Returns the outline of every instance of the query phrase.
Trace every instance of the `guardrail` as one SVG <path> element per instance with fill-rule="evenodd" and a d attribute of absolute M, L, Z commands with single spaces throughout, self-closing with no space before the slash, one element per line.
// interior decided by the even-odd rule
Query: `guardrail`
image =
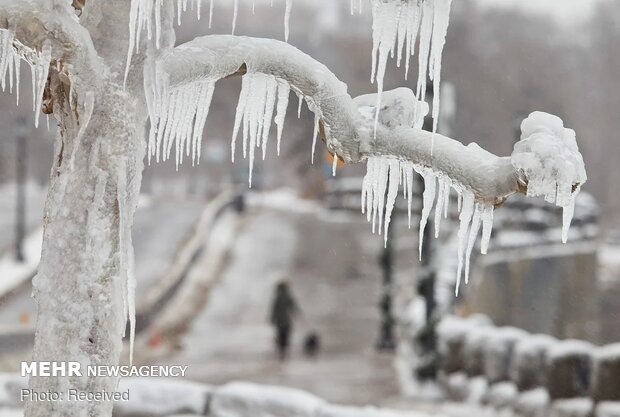
<path fill-rule="evenodd" d="M 448 398 L 454 401 L 479 403 L 500 411 L 509 410 L 517 417 L 620 417 L 620 344 L 597 347 L 586 342 L 575 340 L 559 340 L 543 335 L 533 335 L 518 329 L 509 327 L 496 327 L 480 316 L 474 316 L 468 319 L 450 317 L 443 320 L 438 327 L 439 348 L 441 360 L 440 382 Z"/>

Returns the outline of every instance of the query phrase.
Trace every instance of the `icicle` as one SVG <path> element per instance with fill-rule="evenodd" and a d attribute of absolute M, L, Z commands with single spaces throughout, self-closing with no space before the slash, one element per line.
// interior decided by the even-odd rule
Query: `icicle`
<path fill-rule="evenodd" d="M 437 128 L 439 107 L 440 101 L 441 61 L 449 20 L 449 16 L 452 0 L 428 0 L 424 1 L 412 0 L 395 1 L 371 0 L 373 19 L 373 41 L 371 82 L 377 81 L 377 112 L 379 111 L 386 64 L 389 55 L 394 56 L 395 48 L 397 52 L 397 65 L 400 66 L 404 54 L 406 59 L 405 68 L 405 79 L 409 71 L 410 57 L 414 55 L 418 31 L 420 34 L 418 64 L 417 98 L 423 102 L 426 95 L 426 81 L 429 73 L 434 82 L 433 133 Z M 352 12 L 354 7 L 352 2 L 351 7 Z"/>
<path fill-rule="evenodd" d="M 266 156 L 267 144 L 268 142 L 271 124 L 274 112 L 274 108 L 276 104 L 276 100 L 279 87 L 279 83 L 276 79 L 275 82 L 268 82 L 267 87 L 265 106 L 265 111 L 263 117 L 263 132 L 261 144 L 262 152 L 262 159 L 265 160 Z"/>
<path fill-rule="evenodd" d="M 336 153 L 334 151 L 333 155 L 332 168 L 332 176 L 335 177 L 336 175 L 337 168 L 338 164 L 338 157 Z"/>
<path fill-rule="evenodd" d="M 414 168 L 412 163 L 408 162 L 401 162 L 401 168 L 403 171 L 403 192 L 407 201 L 408 219 L 408 227 L 411 228 L 412 226 L 412 206 L 413 200 L 414 172 Z"/>
<path fill-rule="evenodd" d="M 568 234 L 572 219 L 574 214 L 575 200 L 576 193 L 571 195 L 570 200 L 567 204 L 563 206 L 563 213 L 562 236 L 562 242 L 567 243 L 568 238 Z"/>
<path fill-rule="evenodd" d="M 320 118 L 318 113 L 315 113 L 314 124 L 313 136 L 312 147 L 311 163 L 314 164 L 314 159 L 317 141 L 319 130 L 319 126 Z"/>
<path fill-rule="evenodd" d="M 21 63 L 21 59 L 18 55 L 14 55 L 14 61 L 16 80 L 16 89 L 15 87 L 16 95 L 16 105 L 19 106 L 20 94 L 20 79 Z"/>
<path fill-rule="evenodd" d="M 213 27 L 212 26 L 213 17 L 214 7 L 214 1 L 216 0 L 210 0 L 209 17 L 209 28 Z"/>
<path fill-rule="evenodd" d="M 237 104 L 233 131 L 231 145 L 231 158 L 233 163 L 235 162 L 235 158 L 236 140 L 240 128 L 243 121 L 243 116 L 245 113 L 245 108 L 248 102 L 249 89 L 251 81 L 251 78 L 246 75 L 242 77 L 242 86 L 239 99 Z"/>
<path fill-rule="evenodd" d="M 281 137 L 281 131 L 284 121 L 290 88 L 286 82 L 270 75 L 250 72 L 243 76 L 242 87 L 235 117 L 235 124 L 231 144 L 231 149 L 234 162 L 235 142 L 243 123 L 243 142 L 244 156 L 249 158 L 249 184 L 251 188 L 255 151 L 257 147 L 262 148 L 264 158 L 273 114 L 277 97 L 278 105 L 275 120 L 278 126 L 278 144 Z"/>
<path fill-rule="evenodd" d="M 297 93 L 298 101 L 298 107 L 297 114 L 299 120 L 301 117 L 301 113 L 303 101 L 303 97 L 301 94 Z"/>
<path fill-rule="evenodd" d="M 71 154 L 70 165 L 71 172 L 74 170 L 74 164 L 75 158 L 79 149 L 83 135 L 90 121 L 94 108 L 95 97 L 93 92 L 87 92 L 85 95 L 83 106 L 79 123 L 79 128 L 75 142 L 75 144 Z M 49 122 L 48 124 L 48 131 L 49 129 Z"/>
<path fill-rule="evenodd" d="M 431 59 L 430 64 L 432 69 L 433 89 L 433 132 L 437 131 L 439 118 L 440 102 L 440 96 L 441 68 L 443 51 L 445 44 L 449 21 L 449 17 L 452 0 L 434 0 L 434 15 Z"/>
<path fill-rule="evenodd" d="M 460 224 L 458 234 L 458 261 L 456 289 L 455 292 L 458 297 L 460 284 L 463 267 L 463 262 L 465 254 L 468 233 L 474 210 L 474 195 L 469 191 L 462 191 L 463 195 L 463 206 L 459 218 Z"/>
<path fill-rule="evenodd" d="M 444 218 L 448 219 L 449 209 L 450 199 L 451 181 L 448 179 L 446 179 L 447 183 L 447 186 L 445 187 L 444 208 L 443 207 L 444 214 Z"/>
<path fill-rule="evenodd" d="M 276 116 L 274 120 L 277 127 L 277 154 L 279 157 L 281 146 L 281 141 L 284 124 L 285 119 L 289 101 L 290 87 L 288 83 L 282 80 L 278 80 L 278 99 Z"/>
<path fill-rule="evenodd" d="M 44 92 L 47 81 L 51 59 L 51 46 L 47 42 L 43 48 L 42 52 L 38 53 L 35 59 L 35 62 L 31 64 L 33 80 L 33 92 L 35 104 L 34 103 L 35 119 L 35 127 L 38 127 Z"/>
<path fill-rule="evenodd" d="M 436 191 L 436 176 L 431 169 L 424 168 L 421 172 L 424 180 L 423 205 L 421 216 L 419 231 L 419 260 L 421 260 L 424 235 L 424 231 L 426 227 L 428 219 L 434 203 Z"/>
<path fill-rule="evenodd" d="M 400 184 L 400 162 L 395 159 L 388 159 L 388 175 L 387 198 L 385 208 L 384 231 L 384 245 L 387 246 L 389 226 L 391 221 L 392 210 L 393 211 L 398 193 L 398 188 Z"/>
<path fill-rule="evenodd" d="M 40 52 L 26 47 L 15 40 L 12 32 L 5 29 L 0 29 L 0 85 L 3 91 L 6 89 L 7 77 L 7 71 L 8 73 L 9 92 L 13 90 L 13 84 L 15 84 L 16 97 L 17 105 L 19 105 L 19 92 L 21 64 L 21 59 L 25 60 L 31 68 L 32 94 L 33 99 L 32 106 L 35 113 L 35 126 L 38 127 L 45 88 L 47 81 L 51 59 L 52 50 L 50 44 L 46 42 L 43 46 Z M 19 46 L 19 54 L 16 50 L 15 41 Z"/>
<path fill-rule="evenodd" d="M 469 284 L 470 262 L 471 254 L 477 237 L 480 229 L 481 217 L 481 213 L 483 209 L 480 204 L 476 203 L 471 225 L 465 258 L 465 284 Z"/>
<path fill-rule="evenodd" d="M 432 37 L 433 13 L 434 13 L 433 2 L 428 1 L 423 4 L 423 7 L 420 34 L 420 41 L 418 61 L 418 74 L 417 91 L 416 95 L 420 101 L 424 101 L 426 96 L 426 86 L 429 61 L 430 45 Z"/>
<path fill-rule="evenodd" d="M 135 336 L 135 293 L 136 285 L 135 276 L 133 272 L 133 255 L 131 239 L 131 221 L 129 213 L 129 208 L 127 204 L 128 195 L 127 186 L 127 172 L 125 163 L 121 162 L 118 168 L 117 181 L 117 201 L 119 209 L 119 245 L 121 285 L 125 291 L 124 298 L 124 309 L 129 319 L 130 325 L 130 365 L 133 361 L 133 351 Z"/>
<path fill-rule="evenodd" d="M 493 220 L 494 208 L 493 204 L 485 204 L 481 216 L 482 223 L 482 227 L 481 252 L 483 254 L 487 254 L 489 244 L 492 232 Z"/>
<path fill-rule="evenodd" d="M 384 210 L 389 210 L 391 215 L 391 210 L 390 205 L 393 209 L 393 204 L 390 199 L 395 199 L 396 195 L 392 193 L 388 196 L 388 205 L 385 204 L 385 195 L 391 177 L 396 183 L 396 192 L 398 187 L 400 170 L 399 162 L 393 158 L 381 157 L 369 157 L 367 163 L 367 172 L 362 185 L 362 213 L 366 213 L 368 221 L 372 221 L 372 230 L 375 234 L 377 223 L 379 226 L 379 234 L 381 234 L 384 218 Z M 396 170 L 390 175 L 392 169 Z"/>
<path fill-rule="evenodd" d="M 284 23 L 285 27 L 285 41 L 288 42 L 290 30 L 290 20 L 292 5 L 292 0 L 286 0 L 285 19 Z"/>
<path fill-rule="evenodd" d="M 374 195 L 373 204 L 374 214 L 372 228 L 374 233 L 376 224 L 378 223 L 378 234 L 380 235 L 382 232 L 384 213 L 386 191 L 388 183 L 389 169 L 389 162 L 384 159 L 382 159 L 379 165 L 378 175 L 376 179 L 376 191 Z"/>
<path fill-rule="evenodd" d="M 9 68 L 13 62 L 15 58 L 15 53 L 13 47 L 13 34 L 10 30 L 1 29 L 0 32 L 0 84 L 3 91 L 5 90 L 6 82 L 6 73 Z"/>
<path fill-rule="evenodd" d="M 129 39 L 129 45 L 127 55 L 124 78 L 124 85 L 126 85 L 127 80 L 131 63 L 132 56 L 134 52 L 136 41 L 136 34 L 140 29 L 138 26 L 138 14 L 139 8 L 142 2 L 139 0 L 131 0 L 130 10 L 129 17 L 129 30 L 130 34 Z"/>
<path fill-rule="evenodd" d="M 440 178 L 438 180 L 439 184 L 437 201 L 435 208 L 435 215 L 434 219 L 435 223 L 435 238 L 439 237 L 439 233 L 441 224 L 441 218 L 445 207 L 446 189 L 449 190 L 450 184 L 446 179 Z"/>
<path fill-rule="evenodd" d="M 375 114 L 375 120 L 374 131 L 376 132 L 380 110 L 387 61 L 390 54 L 393 55 L 395 42 L 397 37 L 399 19 L 402 7 L 400 2 L 383 2 L 380 0 L 373 0 L 373 40 L 372 59 L 371 82 L 377 82 L 377 100 Z"/>
<path fill-rule="evenodd" d="M 236 23 L 238 15 L 238 4 L 239 0 L 234 0 L 233 23 L 232 21 L 232 34 L 234 35 L 236 27 Z"/>
<path fill-rule="evenodd" d="M 149 134 L 148 150 L 149 160 L 153 155 L 159 163 L 161 154 L 164 161 L 171 158 L 172 149 L 175 148 L 175 160 L 177 167 L 182 163 L 184 155 L 192 158 L 192 164 L 199 163 L 201 152 L 201 138 L 209 111 L 215 85 L 215 80 L 203 80 L 169 91 L 164 80 L 157 80 L 156 76 L 155 82 L 148 80 L 152 85 L 146 85 L 147 100 L 151 121 L 151 130 Z"/>

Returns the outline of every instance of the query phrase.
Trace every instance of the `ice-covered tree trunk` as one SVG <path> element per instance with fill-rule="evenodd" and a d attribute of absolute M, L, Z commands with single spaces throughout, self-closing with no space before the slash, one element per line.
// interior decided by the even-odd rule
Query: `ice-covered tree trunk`
<path fill-rule="evenodd" d="M 133 308 L 133 296 L 131 227 L 138 199 L 146 148 L 145 129 L 147 112 L 144 99 L 141 61 L 145 60 L 144 53 L 134 57 L 135 65 L 124 85 L 124 66 L 129 43 L 128 25 L 130 3 L 124 0 L 89 1 L 80 18 L 80 25 L 86 28 L 92 41 L 92 50 L 86 59 L 68 63 L 68 71 L 52 62 L 49 80 L 49 104 L 59 125 L 44 220 L 44 239 L 40 267 L 33 284 L 38 310 L 33 361 L 80 361 L 83 370 L 87 365 L 114 365 L 119 363 L 128 314 Z M 31 390 L 61 392 L 66 396 L 69 388 L 84 392 L 115 392 L 118 379 L 84 375 L 80 377 L 31 377 L 29 385 Z M 26 416 L 91 416 L 104 417 L 112 414 L 113 401 L 90 402 L 65 401 L 61 402 L 31 402 L 26 405 Z M 170 26 L 164 28 L 162 44 L 169 45 L 173 38 Z M 93 60 L 98 62 L 90 68 L 79 66 Z M 167 7 L 162 21 L 171 21 Z"/>
<path fill-rule="evenodd" d="M 143 115 L 138 102 L 122 89 L 122 85 L 107 82 L 95 103 L 93 114 L 83 133 L 76 121 L 88 116 L 73 113 L 68 101 L 54 107 L 61 123 L 56 139 L 54 163 L 45 211 L 45 229 L 42 256 L 38 273 L 33 283 L 38 312 L 33 361 L 78 361 L 83 365 L 111 365 L 119 362 L 126 322 L 127 300 L 126 275 L 130 269 L 130 228 L 137 200 L 145 151 Z M 71 389 L 87 392 L 115 391 L 117 383 L 114 379 L 83 376 L 79 377 L 32 377 L 29 389 L 40 392 L 48 391 L 66 393 Z M 64 402 L 31 402 L 26 405 L 26 416 L 105 416 L 111 413 L 113 402 L 87 403 L 68 401 Z M 60 97 L 63 92 L 55 91 L 55 97 Z"/>

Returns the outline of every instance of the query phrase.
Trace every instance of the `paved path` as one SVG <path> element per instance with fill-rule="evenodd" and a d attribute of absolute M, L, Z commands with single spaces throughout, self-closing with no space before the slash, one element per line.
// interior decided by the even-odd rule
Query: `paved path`
<path fill-rule="evenodd" d="M 377 302 L 380 288 L 376 263 L 376 253 L 381 243 L 380 238 L 372 239 L 366 225 L 322 220 L 311 214 L 291 214 L 269 209 L 260 209 L 257 213 L 250 215 L 233 251 L 228 268 L 211 294 L 203 311 L 198 315 L 181 341 L 181 349 L 167 363 L 188 364 L 188 378 L 219 385 L 236 379 L 268 384 L 290 386 L 309 391 L 332 402 L 350 404 L 379 404 L 388 398 L 399 395 L 392 356 L 375 353 L 374 346 L 378 325 Z M 276 360 L 272 345 L 272 331 L 267 320 L 274 283 L 287 276 L 306 319 L 297 326 L 291 360 L 282 364 Z M 301 340 L 310 327 L 316 329 L 322 338 L 323 351 L 316 360 L 308 360 L 301 355 Z"/>

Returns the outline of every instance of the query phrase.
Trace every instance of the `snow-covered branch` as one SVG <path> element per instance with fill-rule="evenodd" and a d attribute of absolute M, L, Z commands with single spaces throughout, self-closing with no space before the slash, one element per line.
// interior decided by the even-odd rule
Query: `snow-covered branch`
<path fill-rule="evenodd" d="M 177 165 L 187 154 L 195 161 L 200 159 L 200 143 L 216 80 L 241 74 L 243 80 L 232 138 L 233 161 L 237 136 L 242 130 L 244 158 L 249 154 L 251 186 L 255 148 L 262 148 L 264 158 L 272 117 L 278 128 L 278 151 L 291 89 L 304 99 L 315 115 L 315 129 L 312 150 L 313 156 L 319 132 L 329 151 L 349 163 L 369 161 L 362 193 L 362 209 L 380 234 L 384 229 L 386 238 L 395 201 L 401 184 L 411 207 L 414 171 L 423 176 L 425 184 L 420 229 L 420 243 L 433 206 L 435 206 L 435 230 L 438 234 L 441 218 L 447 215 L 450 190 L 455 189 L 459 196 L 459 263 L 457 288 L 463 268 L 468 281 L 469 259 L 481 226 L 483 235 L 481 249 L 485 254 L 491 233 L 494 207 L 502 203 L 509 195 L 519 192 L 532 196 L 544 196 L 546 200 L 564 208 L 564 242 L 572 216 L 575 195 L 587 177 L 572 129 L 565 129 L 560 118 L 536 111 L 523 122 L 521 140 L 510 157 L 498 157 L 473 143 L 467 146 L 456 140 L 420 129 L 429 105 L 419 100 L 410 89 L 404 88 L 351 98 L 345 85 L 327 67 L 287 43 L 268 39 L 214 35 L 195 39 L 163 54 L 154 67 L 145 69 L 145 88 L 151 121 L 149 157 L 168 159 L 175 148 Z"/>
<path fill-rule="evenodd" d="M 377 102 L 371 98 L 364 100 L 353 100 L 347 92 L 347 86 L 342 82 L 325 66 L 291 45 L 274 40 L 222 35 L 199 37 L 175 48 L 161 58 L 158 63 L 155 77 L 147 91 L 158 91 L 160 100 L 164 87 L 167 94 L 195 82 L 208 80 L 213 81 L 230 76 L 259 73 L 272 76 L 289 84 L 292 90 L 304 97 L 309 106 L 319 117 L 321 135 L 330 150 L 335 152 L 348 163 L 355 163 L 375 155 L 390 156 L 431 168 L 473 192 L 477 201 L 498 202 L 513 193 L 523 190 L 518 183 L 519 174 L 511 163 L 510 158 L 501 158 L 490 153 L 473 144 L 466 146 L 455 140 L 415 128 L 415 108 L 407 113 L 402 107 L 416 103 L 414 94 L 407 89 L 397 89 L 401 94 L 383 94 L 382 105 L 380 123 L 374 138 L 374 112 L 362 110 Z M 395 121 L 391 113 L 401 118 L 410 113 L 409 120 Z M 393 106 L 400 106 L 397 111 L 393 111 Z M 408 91 L 411 99 L 405 100 Z"/>
<path fill-rule="evenodd" d="M 16 88 L 19 89 L 19 65 L 22 60 L 29 64 L 32 70 L 34 96 L 33 109 L 38 113 L 42 105 L 44 90 L 47 83 L 50 65 L 53 65 L 66 87 L 66 91 L 80 92 L 79 86 L 88 85 L 88 90 L 93 91 L 97 89 L 101 65 L 88 31 L 81 26 L 69 3 L 65 1 L 55 0 L 38 1 L 24 0 L 18 2 L 6 0 L 0 0 L 0 77 L 3 89 L 7 72 L 9 73 L 9 87 L 13 88 L 13 76 L 15 72 Z M 35 123 L 39 122 L 37 116 Z"/>

